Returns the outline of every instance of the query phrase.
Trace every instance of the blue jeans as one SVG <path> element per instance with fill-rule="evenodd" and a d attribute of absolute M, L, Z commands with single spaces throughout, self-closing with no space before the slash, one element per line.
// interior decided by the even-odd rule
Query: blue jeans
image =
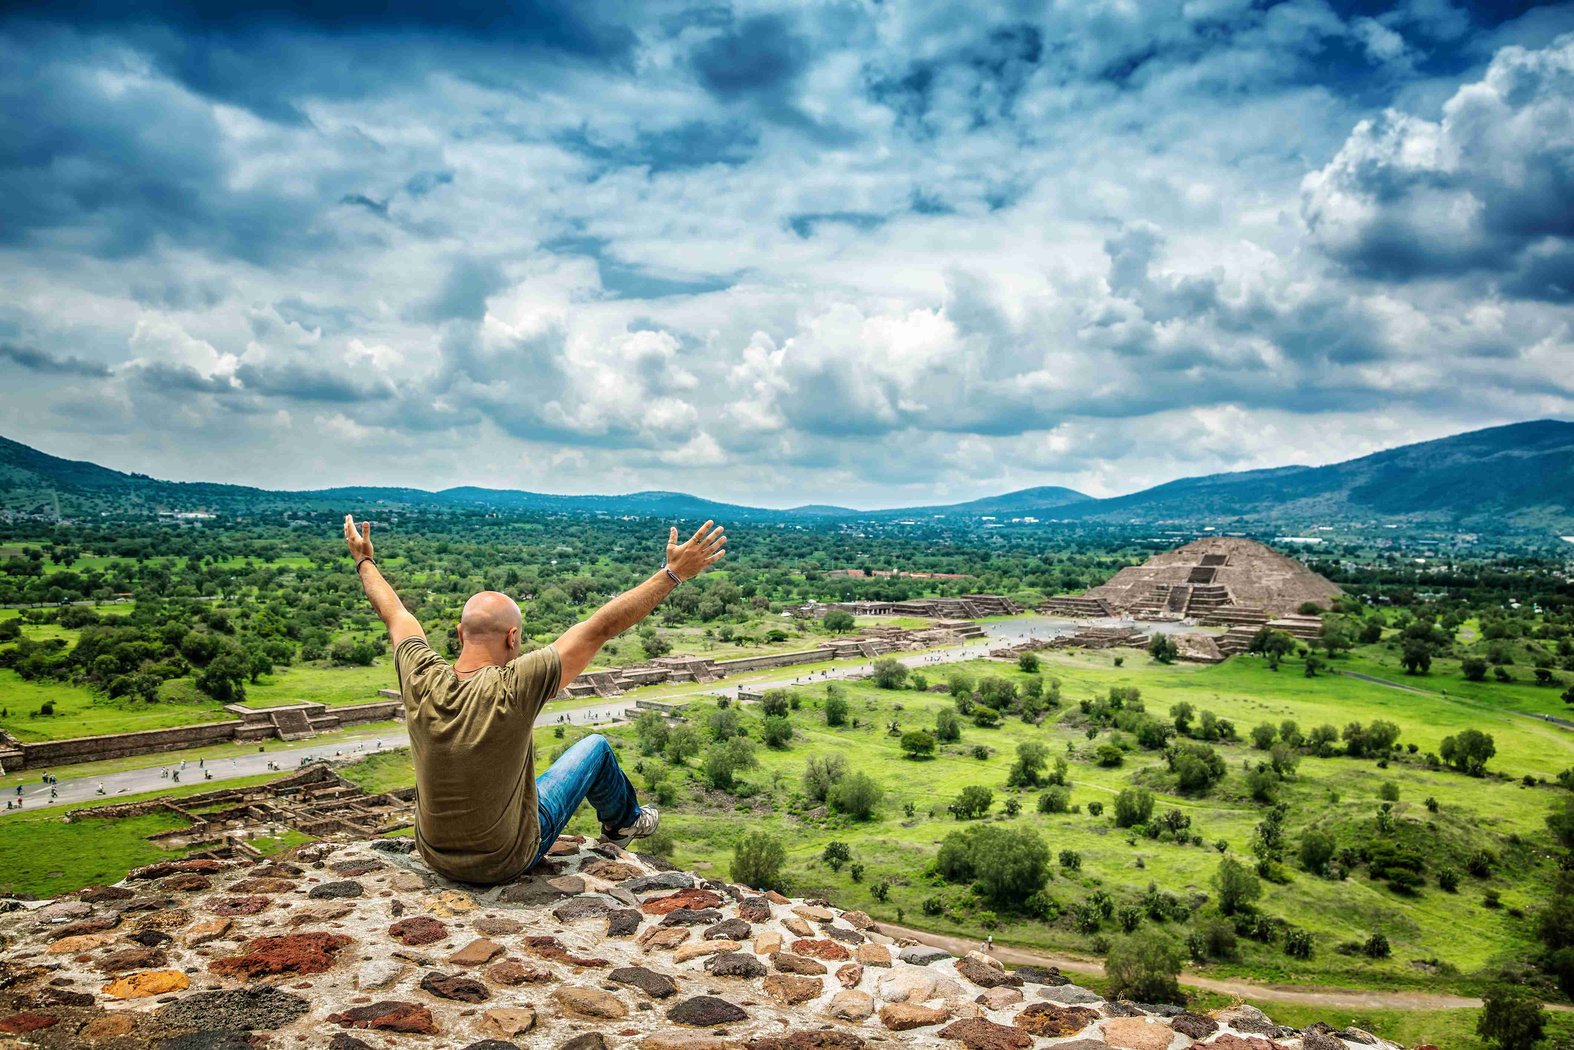
<path fill-rule="evenodd" d="M 591 734 L 577 742 L 536 779 L 540 844 L 532 868 L 545 856 L 582 802 L 588 799 L 603 826 L 618 829 L 631 826 L 641 812 L 633 785 L 623 772 L 607 739 L 599 734 Z"/>

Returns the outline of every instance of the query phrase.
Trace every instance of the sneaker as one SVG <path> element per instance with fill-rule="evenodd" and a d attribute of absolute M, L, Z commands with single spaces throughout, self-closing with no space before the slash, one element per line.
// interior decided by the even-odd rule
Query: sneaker
<path fill-rule="evenodd" d="M 647 837 L 655 833 L 659 825 L 659 812 L 654 806 L 644 806 L 633 825 L 618 830 L 606 825 L 602 825 L 602 840 L 613 843 L 621 848 L 626 848 L 633 839 Z"/>

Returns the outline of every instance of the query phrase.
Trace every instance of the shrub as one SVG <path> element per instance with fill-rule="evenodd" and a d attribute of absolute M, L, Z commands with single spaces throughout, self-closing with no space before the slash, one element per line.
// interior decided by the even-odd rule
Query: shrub
<path fill-rule="evenodd" d="M 1038 812 L 1047 814 L 1064 813 L 1069 810 L 1070 800 L 1070 790 L 1060 786 L 1052 786 L 1039 796 L 1037 806 Z"/>
<path fill-rule="evenodd" d="M 735 786 L 738 773 L 757 767 L 758 761 L 748 740 L 742 737 L 733 737 L 710 747 L 706 755 L 704 766 L 705 775 L 713 787 L 724 790 Z"/>
<path fill-rule="evenodd" d="M 1326 873 L 1329 862 L 1332 858 L 1337 847 L 1336 841 L 1331 833 L 1318 829 L 1310 828 L 1302 833 L 1299 850 L 1300 863 L 1304 869 L 1315 874 L 1322 875 Z"/>
<path fill-rule="evenodd" d="M 1219 910 L 1225 916 L 1248 910 L 1253 902 L 1261 895 L 1261 885 L 1256 875 L 1233 858 L 1223 858 L 1213 878 Z"/>
<path fill-rule="evenodd" d="M 782 872 L 786 859 L 786 850 L 782 843 L 769 833 L 758 831 L 749 833 L 736 845 L 730 868 L 731 881 L 757 889 L 782 889 Z"/>
<path fill-rule="evenodd" d="M 666 747 L 670 734 L 670 728 L 665 717 L 654 711 L 645 711 L 635 722 L 634 727 L 641 754 L 654 755 L 662 753 Z"/>
<path fill-rule="evenodd" d="M 1199 921 L 1187 939 L 1187 949 L 1196 961 L 1229 961 L 1238 958 L 1238 937 L 1233 923 L 1220 916 L 1212 916 Z"/>
<path fill-rule="evenodd" d="M 1049 757 L 1047 748 L 1043 744 L 1031 742 L 1022 742 L 1017 745 L 1017 758 L 1008 774 L 1007 787 L 1033 787 L 1042 782 L 1044 769 Z"/>
<path fill-rule="evenodd" d="M 993 801 L 993 794 L 991 790 L 980 785 L 971 785 L 963 789 L 958 797 L 947 809 L 959 820 L 977 819 L 987 813 Z"/>
<path fill-rule="evenodd" d="M 936 753 L 937 743 L 935 737 L 925 730 L 913 730 L 903 733 L 899 744 L 908 758 L 915 759 L 931 758 Z"/>
<path fill-rule="evenodd" d="M 1473 776 L 1481 776 L 1487 763 L 1495 754 L 1495 743 L 1492 736 L 1475 729 L 1466 729 L 1455 735 L 1445 737 L 1440 748 L 1440 754 L 1444 762 L 1455 769 Z"/>
<path fill-rule="evenodd" d="M 1082 858 L 1079 852 L 1070 849 L 1060 850 L 1058 857 L 1059 866 L 1067 871 L 1074 872 L 1081 870 Z"/>
<path fill-rule="evenodd" d="M 1107 742 L 1099 745 L 1095 752 L 1097 763 L 1102 767 L 1117 767 L 1123 763 L 1124 755 L 1121 749 L 1112 743 Z"/>
<path fill-rule="evenodd" d="M 844 693 L 836 685 L 830 685 L 828 689 L 825 705 L 825 715 L 827 725 L 833 727 L 845 725 L 847 720 L 849 705 Z"/>
<path fill-rule="evenodd" d="M 1458 871 L 1450 866 L 1445 866 L 1438 869 L 1436 877 L 1439 887 L 1445 891 L 1452 893 L 1457 891 L 1460 878 Z"/>
<path fill-rule="evenodd" d="M 1390 781 L 1386 781 L 1380 785 L 1379 792 L 1379 798 L 1386 801 L 1397 802 L 1400 796 L 1400 791 L 1398 785 Z"/>
<path fill-rule="evenodd" d="M 793 735 L 792 727 L 788 717 L 773 715 L 764 719 L 762 725 L 762 738 L 766 746 L 775 749 L 786 749 Z"/>
<path fill-rule="evenodd" d="M 1102 814 L 1104 807 L 1102 802 L 1095 800 L 1087 803 L 1087 810 L 1090 815 L 1094 817 L 1098 817 Z"/>
<path fill-rule="evenodd" d="M 1308 931 L 1294 927 L 1289 927 L 1285 929 L 1283 946 L 1285 954 L 1292 958 L 1301 959 L 1310 959 L 1313 954 L 1313 937 Z"/>
<path fill-rule="evenodd" d="M 1184 955 L 1179 945 L 1166 935 L 1154 931 L 1129 934 L 1118 937 L 1112 942 L 1107 954 L 1105 967 L 1109 980 L 1107 994 L 1111 1000 L 1126 999 L 1149 1003 L 1181 1002 L 1182 998 L 1177 979 L 1184 961 Z"/>
<path fill-rule="evenodd" d="M 866 774 L 859 772 L 843 777 L 832 788 L 827 797 L 830 807 L 857 820 L 869 820 L 874 816 L 883 798 L 883 791 L 875 781 Z"/>
<path fill-rule="evenodd" d="M 990 750 L 986 745 L 978 744 L 973 746 L 970 753 L 976 760 L 987 760 L 990 756 Z"/>
<path fill-rule="evenodd" d="M 1152 792 L 1143 787 L 1129 787 L 1122 790 L 1117 796 L 1115 804 L 1115 823 L 1117 827 L 1130 827 L 1146 822 L 1151 816 L 1154 804 Z"/>
<path fill-rule="evenodd" d="M 936 859 L 936 870 L 949 881 L 973 883 L 979 894 L 996 906 L 1015 909 L 1042 887 L 1048 874 L 1049 852 L 1041 836 L 1030 829 L 985 824 L 950 833 L 943 841 Z"/>
<path fill-rule="evenodd" d="M 1483 998 L 1483 1005 L 1477 1023 L 1476 1032 L 1487 1042 L 1500 1050 L 1529 1050 L 1542 1040 L 1546 1023 L 1546 1012 L 1541 1003 L 1535 1000 L 1526 989 L 1504 984 L 1489 989 Z"/>
<path fill-rule="evenodd" d="M 1212 748 L 1200 743 L 1185 743 L 1170 748 L 1165 754 L 1170 768 L 1176 775 L 1179 789 L 1184 792 L 1199 792 L 1207 790 L 1225 775 L 1225 765 L 1223 759 Z"/>
<path fill-rule="evenodd" d="M 1025 652 L 1019 655 L 1017 663 L 1020 670 L 1026 673 L 1033 674 L 1038 673 L 1040 666 L 1040 660 L 1036 653 L 1030 652 Z"/>
<path fill-rule="evenodd" d="M 814 801 L 821 802 L 826 801 L 831 790 L 847 773 L 847 764 L 845 758 L 839 754 L 833 754 L 810 756 L 803 775 L 803 783 L 805 794 Z"/>
<path fill-rule="evenodd" d="M 981 728 L 994 728 L 999 726 L 1001 719 L 999 711 L 987 705 L 981 703 L 972 705 L 971 716 L 974 724 Z"/>
<path fill-rule="evenodd" d="M 960 719 L 955 710 L 948 708 L 943 708 L 936 714 L 935 737 L 942 742 L 955 742 L 961 739 L 961 726 Z"/>
<path fill-rule="evenodd" d="M 1379 959 L 1388 958 L 1391 954 L 1391 949 L 1387 939 L 1381 932 L 1373 932 L 1362 945 L 1361 950 L 1363 954 L 1372 959 Z"/>
<path fill-rule="evenodd" d="M 906 685 L 910 670 L 894 657 L 886 656 L 874 661 L 872 672 L 873 683 L 880 689 L 899 689 Z"/>
<path fill-rule="evenodd" d="M 839 841 L 831 841 L 825 848 L 822 854 L 822 859 L 835 871 L 839 871 L 842 865 L 851 859 L 851 849 L 846 843 Z"/>

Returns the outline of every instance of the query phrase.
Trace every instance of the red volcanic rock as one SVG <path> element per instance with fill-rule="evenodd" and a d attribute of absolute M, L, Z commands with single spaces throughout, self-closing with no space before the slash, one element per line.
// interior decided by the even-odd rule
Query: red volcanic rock
<path fill-rule="evenodd" d="M 696 911 L 720 906 L 723 902 L 722 897 L 715 892 L 701 888 L 690 888 L 677 891 L 667 896 L 647 901 L 641 905 L 641 911 L 649 915 L 665 915 L 680 908 L 689 909 Z"/>
<path fill-rule="evenodd" d="M 31 1011 L 24 1011 L 0 1018 L 0 1033 L 21 1034 L 51 1027 L 58 1023 L 58 1018 L 51 1014 Z"/>
<path fill-rule="evenodd" d="M 239 955 L 217 960 L 210 964 L 210 970 L 227 975 L 254 978 L 262 976 L 287 974 L 296 975 L 324 972 L 333 967 L 337 952 L 352 943 L 350 937 L 321 931 L 254 938 Z"/>
<path fill-rule="evenodd" d="M 601 958 L 578 957 L 572 954 L 555 938 L 550 936 L 531 936 L 523 939 L 526 950 L 537 957 L 580 967 L 606 967 L 611 965 L 608 960 Z"/>
<path fill-rule="evenodd" d="M 239 916 L 256 914 L 270 906 L 272 902 L 270 897 L 258 895 L 245 895 L 243 896 L 224 896 L 208 899 L 207 904 L 208 910 L 215 914 L 225 916 Z"/>
<path fill-rule="evenodd" d="M 389 927 L 388 934 L 408 946 L 420 946 L 445 939 L 450 935 L 447 926 L 435 918 L 427 916 L 417 916 L 396 921 Z"/>
<path fill-rule="evenodd" d="M 1025 1050 L 1033 1045 L 1033 1037 L 1021 1029 L 996 1023 L 982 1018 L 965 1018 L 951 1023 L 939 1031 L 940 1037 L 958 1040 L 969 1050 Z"/>
<path fill-rule="evenodd" d="M 368 1029 L 416 1034 L 436 1034 L 437 1030 L 431 1013 L 424 1005 L 399 1001 L 381 1001 L 327 1016 L 327 1021 L 349 1028 Z"/>
<path fill-rule="evenodd" d="M 213 873 L 223 870 L 224 865 L 220 861 L 203 858 L 194 858 L 185 860 L 163 861 L 132 870 L 127 876 L 127 881 L 134 881 L 159 878 L 180 873 Z"/>

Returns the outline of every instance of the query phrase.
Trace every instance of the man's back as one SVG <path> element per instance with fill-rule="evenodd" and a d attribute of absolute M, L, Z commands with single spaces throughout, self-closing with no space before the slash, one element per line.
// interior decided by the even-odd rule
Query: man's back
<path fill-rule="evenodd" d="M 530 865 L 540 844 L 531 728 L 541 709 L 559 688 L 561 666 L 554 646 L 528 652 L 505 665 L 483 667 L 461 680 L 420 636 L 400 642 L 395 657 L 417 778 L 417 844 L 424 859 L 439 873 L 460 881 L 490 884 L 514 879 Z"/>

